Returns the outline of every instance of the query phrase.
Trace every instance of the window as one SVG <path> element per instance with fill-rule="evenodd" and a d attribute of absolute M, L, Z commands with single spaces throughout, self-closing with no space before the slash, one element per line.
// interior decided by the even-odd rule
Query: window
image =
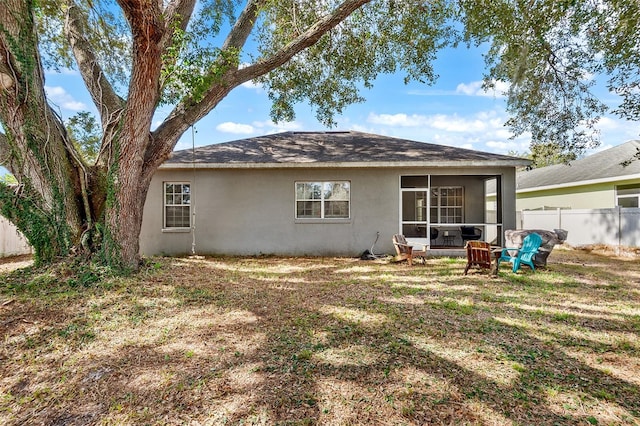
<path fill-rule="evenodd" d="M 464 223 L 464 205 L 463 187 L 431 187 L 430 212 L 430 221 L 434 223 Z"/>
<path fill-rule="evenodd" d="M 191 200 L 190 183 L 164 183 L 164 228 L 190 228 L 190 214 Z"/>
<path fill-rule="evenodd" d="M 634 184 L 632 185 L 622 185 L 616 186 L 616 205 L 620 207 L 633 208 L 638 208 L 640 205 L 639 201 L 640 195 L 640 184 Z"/>
<path fill-rule="evenodd" d="M 350 216 L 350 183 L 345 181 L 340 182 L 296 182 L 296 219 L 348 219 Z"/>

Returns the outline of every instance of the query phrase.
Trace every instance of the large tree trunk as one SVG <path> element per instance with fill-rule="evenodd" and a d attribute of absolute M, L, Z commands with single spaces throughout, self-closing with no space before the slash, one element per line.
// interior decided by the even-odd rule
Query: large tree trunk
<path fill-rule="evenodd" d="M 113 180 L 109 182 L 115 192 L 112 199 L 108 199 L 106 214 L 106 227 L 108 234 L 104 242 L 104 247 L 109 263 L 128 269 L 136 269 L 139 257 L 139 239 L 142 223 L 142 214 L 151 176 L 146 173 L 144 155 L 152 141 L 150 131 L 153 115 L 159 100 L 162 63 L 162 47 L 160 42 L 165 33 L 162 21 L 162 14 L 157 2 L 146 5 L 141 3 L 120 1 L 131 27 L 133 38 L 133 64 L 126 109 L 123 116 L 122 129 L 116 142 L 116 160 L 111 166 Z"/>
<path fill-rule="evenodd" d="M 0 197 L 0 211 L 22 231 L 33 246 L 38 260 L 49 260 L 56 256 L 66 254 L 71 247 L 79 242 L 83 229 L 82 191 L 84 179 L 80 179 L 82 164 L 75 161 L 62 122 L 47 103 L 44 91 L 44 74 L 40 60 L 33 18 L 33 3 L 19 0 L 5 0 L 0 10 L 0 112 L 6 135 L 0 142 L 3 146 L 1 150 L 12 160 L 4 162 L 22 185 L 18 188 L 3 188 Z"/>
<path fill-rule="evenodd" d="M 3 161 L 21 184 L 19 188 L 0 187 L 0 211 L 20 229 L 34 247 L 38 259 L 46 261 L 73 251 L 101 255 L 105 263 L 118 268 L 137 269 L 139 257 L 139 236 L 142 224 L 142 212 L 151 178 L 158 165 L 164 160 L 179 137 L 179 133 L 154 145 L 150 130 L 152 118 L 159 100 L 163 37 L 167 37 L 163 15 L 158 2 L 120 2 L 131 27 L 133 38 L 133 68 L 126 102 L 120 99 L 103 80 L 96 80 L 90 90 L 101 109 L 104 131 L 103 150 L 94 167 L 86 165 L 68 139 L 63 123 L 47 103 L 44 88 L 44 74 L 39 56 L 33 5 L 21 0 L 8 0 L 0 10 L 0 114 L 7 135 L 0 135 L 0 154 L 9 161 Z M 101 75 L 94 57 L 87 49 L 87 40 L 82 38 L 83 16 L 72 5 L 68 11 L 66 29 L 83 75 Z M 189 8 L 181 7 L 182 14 L 190 14 Z M 154 152 L 152 160 L 144 155 L 148 152 Z"/>
<path fill-rule="evenodd" d="M 0 187 L 0 211 L 20 229 L 34 247 L 37 259 L 47 261 L 72 252 L 92 254 L 101 253 L 105 262 L 119 268 L 135 269 L 138 264 L 139 241 L 144 203 L 153 172 L 161 162 L 156 159 L 152 164 L 145 164 L 145 153 L 152 140 L 150 130 L 152 117 L 158 102 L 161 62 L 160 41 L 164 33 L 161 21 L 162 14 L 156 2 L 152 7 L 135 2 L 122 3 L 131 25 L 134 39 L 134 65 L 126 104 L 102 86 L 96 88 L 103 96 L 100 101 L 111 121 L 104 119 L 106 148 L 95 166 L 86 165 L 68 139 L 63 123 L 47 103 L 44 88 L 44 74 L 40 60 L 32 4 L 21 0 L 8 0 L 0 10 L 0 114 L 6 133 L 0 139 L 0 153 L 10 161 L 3 161 L 21 184 L 18 188 Z M 81 17 L 75 9 L 70 9 L 69 31 L 77 29 Z M 82 39 L 74 33 L 74 48 L 82 49 Z M 85 56 L 87 66 L 96 65 L 92 58 Z M 173 147 L 174 141 L 164 141 Z"/>

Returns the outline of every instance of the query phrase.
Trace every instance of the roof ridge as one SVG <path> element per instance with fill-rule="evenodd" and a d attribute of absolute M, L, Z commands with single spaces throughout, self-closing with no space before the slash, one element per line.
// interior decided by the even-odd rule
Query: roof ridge
<path fill-rule="evenodd" d="M 527 164 L 528 160 L 509 156 L 405 139 L 350 130 L 346 131 L 283 132 L 198 147 L 194 150 L 188 149 L 174 152 L 166 162 L 170 164 L 219 164 L 227 166 L 231 164 L 244 164 L 256 167 L 260 165 L 297 164 L 340 164 L 344 166 L 351 164 L 416 164 L 425 165 L 454 164 L 485 165 L 489 162 L 518 166 Z"/>

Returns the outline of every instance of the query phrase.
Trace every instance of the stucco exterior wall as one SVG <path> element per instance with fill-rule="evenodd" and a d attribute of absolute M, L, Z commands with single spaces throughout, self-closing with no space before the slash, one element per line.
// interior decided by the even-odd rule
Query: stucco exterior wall
<path fill-rule="evenodd" d="M 546 208 L 600 209 L 601 208 L 612 208 L 616 206 L 615 193 L 615 186 L 610 183 L 582 186 L 577 186 L 540 191 L 522 192 L 518 194 L 516 206 L 518 210 L 530 210 Z"/>
<path fill-rule="evenodd" d="M 202 254 L 256 255 L 262 254 L 295 255 L 332 255 L 355 256 L 370 248 L 380 232 L 375 253 L 392 253 L 394 249 L 391 240 L 394 233 L 399 233 L 400 217 L 400 175 L 436 173 L 436 171 L 423 169 L 366 168 L 336 168 L 230 169 L 169 170 L 160 169 L 153 178 L 146 200 L 141 238 L 141 253 L 145 255 L 175 255 L 192 253 L 193 235 L 190 230 L 176 231 L 163 230 L 163 182 L 191 182 L 192 205 L 195 210 L 195 253 Z M 295 220 L 295 181 L 342 181 L 351 181 L 350 219 L 326 220 Z M 515 228 L 515 171 L 510 168 L 494 169 L 451 169 L 437 170 L 441 185 L 463 183 L 465 174 L 503 174 L 505 204 L 513 209 L 502 217 L 507 228 Z M 467 206 L 477 206 L 469 221 L 484 221 L 484 192 L 482 184 L 474 184 L 464 193 Z"/>

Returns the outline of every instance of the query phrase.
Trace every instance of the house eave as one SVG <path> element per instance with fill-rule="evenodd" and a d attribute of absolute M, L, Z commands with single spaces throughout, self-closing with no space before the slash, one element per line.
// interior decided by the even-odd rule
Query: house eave
<path fill-rule="evenodd" d="M 308 169 L 311 168 L 433 168 L 472 167 L 476 168 L 485 167 L 520 167 L 529 163 L 516 160 L 512 161 L 505 161 L 451 160 L 449 161 L 434 161 L 386 162 L 302 162 L 280 163 L 242 163 L 238 162 L 232 163 L 165 163 L 160 166 L 161 170 L 202 169 L 267 169 L 300 168 Z"/>

